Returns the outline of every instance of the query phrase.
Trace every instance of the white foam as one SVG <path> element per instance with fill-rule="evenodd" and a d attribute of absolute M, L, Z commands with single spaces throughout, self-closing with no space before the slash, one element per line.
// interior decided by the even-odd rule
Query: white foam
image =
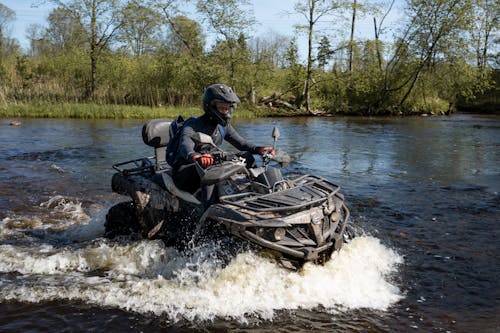
<path fill-rule="evenodd" d="M 0 221 L 0 239 L 8 237 L 26 237 L 25 230 L 42 230 L 53 239 L 60 239 L 66 242 L 69 241 L 78 242 L 89 241 L 101 237 L 104 232 L 104 225 L 105 215 L 108 209 L 96 204 L 91 205 L 85 209 L 77 199 L 57 195 L 39 205 L 42 212 L 34 216 L 22 216 L 12 215 Z"/>
<path fill-rule="evenodd" d="M 397 265 L 403 261 L 398 254 L 381 244 L 378 239 L 371 237 L 357 237 L 349 243 L 324 266 L 307 265 L 302 272 L 293 272 L 280 267 L 270 260 L 248 252 L 239 255 L 222 269 L 219 264 L 206 260 L 206 256 L 186 257 L 156 241 L 143 241 L 127 245 L 121 245 L 102 240 L 77 249 L 65 248 L 59 249 L 48 246 L 25 248 L 8 245 L 0 246 L 0 272 L 18 272 L 28 277 L 34 274 L 46 275 L 33 284 L 27 283 L 3 282 L 0 291 L 0 300 L 12 299 L 35 302 L 44 300 L 73 299 L 102 306 L 110 306 L 142 313 L 165 314 L 173 321 L 183 318 L 190 320 L 208 320 L 218 317 L 230 318 L 245 321 L 251 316 L 258 316 L 264 319 L 272 319 L 276 310 L 289 309 L 324 309 L 328 312 L 362 308 L 385 310 L 403 297 L 399 289 L 389 278 L 397 272 Z M 100 276 L 89 276 L 84 272 L 101 271 Z"/>
<path fill-rule="evenodd" d="M 87 221 L 91 218 L 85 213 L 81 203 L 77 199 L 64 197 L 60 195 L 55 195 L 57 196 L 52 197 L 47 201 L 40 204 L 41 207 L 45 207 L 51 210 L 51 215 L 58 217 L 57 219 L 60 223 L 62 220 L 73 221 Z"/>
<path fill-rule="evenodd" d="M 60 237 L 76 242 L 80 242 L 89 241 L 101 237 L 104 233 L 105 229 L 104 225 L 105 217 L 107 210 L 102 207 L 98 206 L 90 206 L 89 209 L 90 218 L 84 212 L 83 220 L 81 216 L 77 217 L 71 225 L 62 231 Z M 85 218 L 86 215 L 89 218 Z"/>

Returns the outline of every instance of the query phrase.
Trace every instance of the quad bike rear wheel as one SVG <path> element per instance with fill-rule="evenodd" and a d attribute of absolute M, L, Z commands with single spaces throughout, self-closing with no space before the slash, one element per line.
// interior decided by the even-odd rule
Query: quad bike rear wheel
<path fill-rule="evenodd" d="M 105 232 L 104 236 L 108 238 L 113 238 L 118 236 L 135 234 L 139 232 L 139 224 L 137 218 L 135 214 L 135 210 L 132 201 L 128 202 L 123 202 L 115 205 L 110 208 L 106 216 L 105 228 Z"/>

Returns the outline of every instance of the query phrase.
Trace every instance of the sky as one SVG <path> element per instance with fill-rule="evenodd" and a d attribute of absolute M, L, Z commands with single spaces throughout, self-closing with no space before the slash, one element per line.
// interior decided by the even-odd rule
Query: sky
<path fill-rule="evenodd" d="M 254 30 L 254 37 L 263 36 L 271 32 L 277 33 L 288 36 L 297 36 L 298 40 L 299 54 L 304 55 L 307 48 L 307 42 L 306 37 L 296 32 L 294 26 L 305 22 L 304 18 L 297 14 L 293 14 L 293 6 L 298 0 L 251 0 L 254 14 L 257 24 Z M 48 14 L 55 7 L 50 1 L 36 0 L 0 0 L 0 3 L 15 11 L 16 15 L 16 20 L 11 24 L 10 37 L 17 39 L 26 51 L 29 47 L 29 42 L 26 37 L 27 33 L 27 28 L 32 24 L 40 24 L 46 27 Z M 360 19 L 356 24 L 356 36 L 363 38 L 373 38 L 373 19 L 371 18 Z M 396 16 L 400 13 L 400 8 L 396 5 L 386 22 L 396 20 Z M 349 30 L 349 22 L 345 21 L 346 27 L 342 32 L 346 34 Z M 339 35 L 338 32 L 329 31 L 330 35 Z M 32 5 L 38 3 L 38 8 Z M 396 2 L 400 4 L 401 0 Z M 385 1 L 386 4 L 391 1 Z"/>

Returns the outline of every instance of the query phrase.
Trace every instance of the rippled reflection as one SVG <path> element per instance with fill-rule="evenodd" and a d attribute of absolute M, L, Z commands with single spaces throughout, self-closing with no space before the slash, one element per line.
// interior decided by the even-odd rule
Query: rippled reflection
<path fill-rule="evenodd" d="M 124 199 L 110 192 L 111 165 L 116 162 L 153 154 L 140 139 L 141 121 L 101 121 L 38 119 L 24 119 L 20 127 L 9 126 L 5 119 L 0 126 L 0 331 L 25 331 L 36 327 L 38 331 L 51 331 L 60 320 L 75 330 L 120 330 L 133 328 L 147 331 L 203 329 L 252 329 L 275 331 L 276 327 L 296 331 L 439 331 L 493 331 L 500 326 L 498 318 L 498 223 L 499 209 L 500 117 L 456 115 L 440 118 L 284 118 L 236 121 L 235 125 L 243 135 L 261 145 L 272 145 L 271 128 L 278 125 L 281 134 L 277 147 L 288 152 L 294 159 L 288 171 L 320 174 L 340 184 L 347 198 L 358 237 L 348 244 L 325 266 L 308 266 L 301 272 L 289 272 L 256 253 L 243 252 L 226 265 L 212 255 L 218 244 L 209 244 L 192 253 L 180 253 L 155 241 L 112 241 L 102 239 L 104 216 L 109 206 Z"/>

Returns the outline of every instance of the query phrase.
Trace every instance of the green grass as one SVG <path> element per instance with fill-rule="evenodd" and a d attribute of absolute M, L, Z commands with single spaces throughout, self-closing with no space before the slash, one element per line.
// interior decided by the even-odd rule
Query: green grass
<path fill-rule="evenodd" d="M 0 104 L 0 117 L 5 118 L 9 117 L 28 118 L 70 118 L 93 119 L 143 119 L 166 118 L 173 118 L 180 114 L 184 117 L 197 116 L 202 114 L 201 107 L 155 107 L 105 104 L 81 103 L 36 103 L 6 103 Z M 273 115 L 268 110 L 249 107 L 238 107 L 234 114 L 235 118 L 242 118 L 249 119 L 269 116 Z"/>
<path fill-rule="evenodd" d="M 430 97 L 426 99 L 416 99 L 406 106 L 408 110 L 406 113 L 411 114 L 436 113 L 446 112 L 450 106 L 448 101 L 438 98 Z"/>

